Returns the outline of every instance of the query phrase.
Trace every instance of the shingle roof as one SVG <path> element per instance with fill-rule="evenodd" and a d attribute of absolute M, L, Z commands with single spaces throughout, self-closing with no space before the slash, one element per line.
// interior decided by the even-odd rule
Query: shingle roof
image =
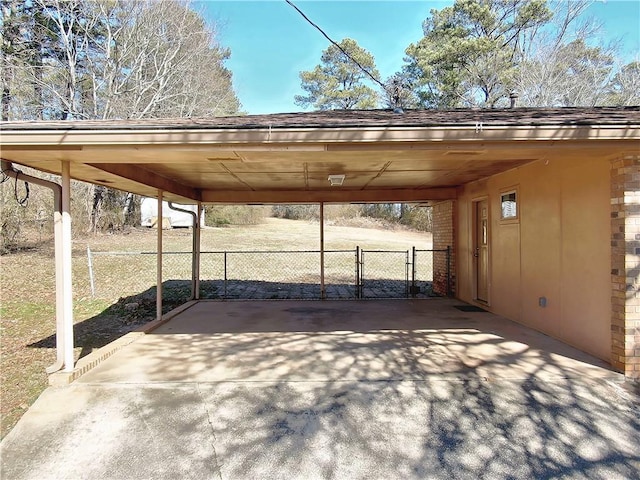
<path fill-rule="evenodd" d="M 393 126 L 398 127 L 423 127 L 476 125 L 481 123 L 485 126 L 587 125 L 640 125 L 640 106 L 628 107 L 552 108 L 476 109 L 432 110 L 406 110 L 402 113 L 396 113 L 391 110 L 341 110 L 204 118 L 117 120 L 43 121 L 0 122 L 0 128 L 7 130 L 93 130 L 116 129 L 132 130 L 193 129 L 246 129 L 269 128 L 356 128 Z"/>

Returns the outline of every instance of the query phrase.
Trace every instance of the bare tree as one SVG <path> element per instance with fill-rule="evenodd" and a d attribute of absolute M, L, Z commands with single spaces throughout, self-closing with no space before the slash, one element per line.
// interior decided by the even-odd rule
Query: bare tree
<path fill-rule="evenodd" d="M 635 60 L 619 68 L 609 85 L 608 92 L 607 103 L 611 105 L 625 106 L 640 105 L 640 60 Z"/>
<path fill-rule="evenodd" d="M 17 83 L 16 79 L 18 71 L 24 60 L 24 53 L 28 48 L 28 42 L 24 37 L 25 26 L 29 23 L 27 8 L 23 3 L 16 0 L 2 0 L 0 4 L 1 20 L 0 34 L 1 72 L 0 79 L 2 83 L 2 120 L 8 120 L 11 116 L 11 107 L 15 102 Z"/>
<path fill-rule="evenodd" d="M 577 0 L 569 2 L 558 1 L 553 3 L 553 14 L 551 28 L 538 32 L 528 45 L 525 57 L 516 73 L 514 85 L 519 94 L 519 103 L 524 106 L 593 106 L 607 103 L 609 84 L 614 73 L 618 47 L 616 41 L 606 45 L 600 44 L 593 46 L 587 43 L 586 39 L 597 37 L 601 29 L 601 24 L 592 18 L 583 18 L 587 9 L 594 0 Z"/>
<path fill-rule="evenodd" d="M 240 105 L 233 89 L 231 73 L 223 64 L 231 53 L 218 42 L 215 28 L 193 9 L 187 0 L 34 0 L 27 2 L 2 0 L 2 114 L 4 120 L 167 117 L 212 116 L 238 113 Z M 115 212 L 124 220 L 132 217 L 130 213 L 137 201 L 130 195 L 92 186 L 86 192 L 87 222 L 93 230 L 116 222 L 111 214 Z"/>
<path fill-rule="evenodd" d="M 46 29 L 47 45 L 42 48 L 48 53 L 42 65 L 28 64 L 24 65 L 33 81 L 57 107 L 56 118 L 135 118 L 167 116 L 209 116 L 236 113 L 240 105 L 232 89 L 231 74 L 222 64 L 231 54 L 217 42 L 214 28 L 206 23 L 200 15 L 191 9 L 189 3 L 176 0 L 147 1 L 117 0 L 98 0 L 90 2 L 78 0 L 34 0 L 44 18 L 40 26 Z M 38 68 L 45 70 L 43 75 L 38 75 Z"/>
<path fill-rule="evenodd" d="M 605 101 L 614 64 L 614 54 L 601 47 L 588 47 L 583 40 L 577 40 L 554 49 L 543 49 L 538 52 L 538 56 L 529 60 L 524 63 L 518 73 L 518 88 L 522 104 L 526 106 L 593 106 L 601 104 Z"/>

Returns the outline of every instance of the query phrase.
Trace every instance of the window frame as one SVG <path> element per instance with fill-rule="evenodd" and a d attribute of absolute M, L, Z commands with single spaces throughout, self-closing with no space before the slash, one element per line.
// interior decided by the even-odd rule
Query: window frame
<path fill-rule="evenodd" d="M 519 190 L 517 186 L 507 188 L 500 191 L 499 198 L 500 222 L 506 224 L 511 223 L 515 223 L 519 222 L 520 216 L 520 211 Z M 515 197 L 513 201 L 515 204 L 515 215 L 505 217 L 504 214 L 503 203 L 505 202 L 504 197 L 511 194 Z"/>

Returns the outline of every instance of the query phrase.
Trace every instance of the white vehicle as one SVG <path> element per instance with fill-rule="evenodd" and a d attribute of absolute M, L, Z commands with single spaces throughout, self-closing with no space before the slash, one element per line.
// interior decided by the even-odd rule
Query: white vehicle
<path fill-rule="evenodd" d="M 162 212 L 164 228 L 185 228 L 192 227 L 192 215 L 181 211 L 174 210 L 170 208 L 168 202 L 163 201 Z M 152 198 L 143 198 L 141 202 L 141 226 L 152 227 L 156 226 L 158 214 L 157 209 L 158 203 L 156 199 Z M 175 206 L 187 211 L 197 212 L 197 205 L 183 205 L 175 204 Z M 200 225 L 204 227 L 204 210 L 200 219 Z"/>

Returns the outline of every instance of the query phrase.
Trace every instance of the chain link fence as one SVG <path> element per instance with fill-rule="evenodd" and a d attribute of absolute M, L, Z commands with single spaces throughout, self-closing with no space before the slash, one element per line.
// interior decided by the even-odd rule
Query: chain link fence
<path fill-rule="evenodd" d="M 322 299 L 320 268 L 321 251 L 201 251 L 200 266 L 200 299 Z M 324 252 L 324 298 L 330 299 L 432 297 L 434 255 L 448 255 L 448 250 L 410 250 L 402 251 L 362 250 L 358 247 L 353 250 L 329 250 Z M 157 257 L 155 252 L 115 252 L 93 251 L 87 249 L 87 265 L 76 273 L 89 278 L 90 292 L 82 292 L 97 297 L 113 299 L 142 294 L 143 298 L 154 299 L 155 295 Z M 162 252 L 163 278 L 163 298 L 175 302 L 184 302 L 192 298 L 192 252 Z"/>
<path fill-rule="evenodd" d="M 353 299 L 358 298 L 358 291 L 357 287 L 358 283 L 358 249 L 353 250 L 331 250 L 325 251 L 324 263 L 325 283 L 325 298 L 332 299 Z"/>
<path fill-rule="evenodd" d="M 422 250 L 414 248 L 412 252 L 413 257 L 412 266 L 412 283 L 410 288 L 410 292 L 413 296 L 420 295 L 425 295 L 429 296 L 433 295 L 433 284 L 434 256 L 441 255 L 447 251 Z"/>
<path fill-rule="evenodd" d="M 225 253 L 225 275 L 224 298 L 235 299 L 286 299 L 290 298 L 301 299 L 311 299 L 320 297 L 320 276 L 319 271 L 320 253 L 315 251 L 237 251 Z"/>

